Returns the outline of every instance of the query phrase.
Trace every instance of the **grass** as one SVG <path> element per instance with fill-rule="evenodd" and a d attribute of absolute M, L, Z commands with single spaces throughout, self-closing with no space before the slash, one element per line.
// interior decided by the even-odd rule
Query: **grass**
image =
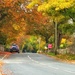
<path fill-rule="evenodd" d="M 55 53 L 51 52 L 48 52 L 50 53 L 46 53 L 51 56 L 55 56 Z"/>
<path fill-rule="evenodd" d="M 47 53 L 45 53 L 46 55 L 53 56 L 62 60 L 75 60 L 75 54 L 59 54 L 55 55 L 55 53 L 51 52 Z"/>
<path fill-rule="evenodd" d="M 55 56 L 61 59 L 68 60 L 75 60 L 75 54 L 58 54 L 60 55 Z"/>

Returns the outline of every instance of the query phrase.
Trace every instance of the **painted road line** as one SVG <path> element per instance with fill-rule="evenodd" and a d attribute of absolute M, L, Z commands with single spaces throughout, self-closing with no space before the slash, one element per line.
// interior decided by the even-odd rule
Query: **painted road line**
<path fill-rule="evenodd" d="M 39 64 L 45 66 L 55 69 L 60 69 L 52 66 L 49 66 L 43 63 L 38 62 L 40 61 L 33 60 L 29 55 L 28 57 L 31 61 L 35 61 L 34 62 Z"/>
<path fill-rule="evenodd" d="M 63 71 L 75 74 L 75 72 L 69 70 L 65 70 Z"/>
<path fill-rule="evenodd" d="M 4 55 L 1 59 L 2 60 L 8 55 Z"/>
<path fill-rule="evenodd" d="M 48 67 L 55 69 L 60 69 L 56 67 L 54 67 L 49 65 L 49 66 L 47 64 L 41 63 L 32 59 L 29 55 L 28 57 L 29 59 L 37 63 Z M 68 73 L 75 74 L 75 72 L 74 71 L 66 70 L 62 70 Z"/>

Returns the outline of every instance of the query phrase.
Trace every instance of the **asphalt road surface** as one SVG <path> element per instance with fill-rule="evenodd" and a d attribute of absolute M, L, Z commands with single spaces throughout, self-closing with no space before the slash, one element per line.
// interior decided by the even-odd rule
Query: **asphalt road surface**
<path fill-rule="evenodd" d="M 45 56 L 45 55 L 34 53 L 21 53 L 17 54 L 19 53 L 13 53 L 15 54 L 10 54 L 12 55 L 8 58 L 6 59 L 4 59 L 5 65 L 3 67 L 4 72 L 7 73 L 8 71 L 9 74 L 7 75 L 10 75 L 10 73 L 13 75 L 75 75 L 75 65 L 73 64 L 69 64 L 58 61 L 50 57 Z"/>

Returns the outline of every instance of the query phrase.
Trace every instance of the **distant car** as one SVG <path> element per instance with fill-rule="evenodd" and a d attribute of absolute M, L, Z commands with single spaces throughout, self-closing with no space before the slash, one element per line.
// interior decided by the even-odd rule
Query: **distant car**
<path fill-rule="evenodd" d="M 19 49 L 18 45 L 14 44 L 10 47 L 10 51 L 11 53 L 14 52 L 18 52 L 19 54 Z"/>

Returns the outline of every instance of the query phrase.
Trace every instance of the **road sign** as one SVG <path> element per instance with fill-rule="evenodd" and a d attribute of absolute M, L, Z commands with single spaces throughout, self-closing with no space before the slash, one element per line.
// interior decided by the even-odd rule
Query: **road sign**
<path fill-rule="evenodd" d="M 52 49 L 50 48 L 52 48 L 52 44 L 48 44 L 48 48 Z"/>

